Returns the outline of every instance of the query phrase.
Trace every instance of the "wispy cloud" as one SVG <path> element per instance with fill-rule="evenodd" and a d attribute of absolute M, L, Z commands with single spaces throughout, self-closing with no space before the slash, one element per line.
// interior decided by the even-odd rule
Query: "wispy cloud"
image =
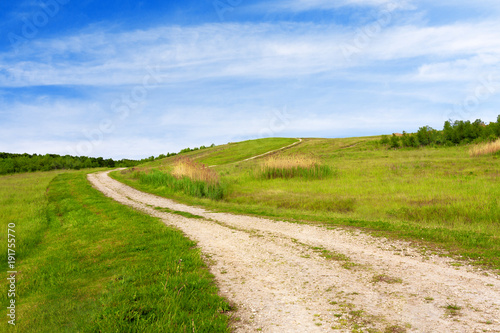
<path fill-rule="evenodd" d="M 217 78 L 257 78 L 274 79 L 328 72 L 333 73 L 342 70 L 375 62 L 427 57 L 424 61 L 426 67 L 420 67 L 420 78 L 424 80 L 426 72 L 444 60 L 454 62 L 475 57 L 489 61 L 475 61 L 477 70 L 498 64 L 500 27 L 495 21 L 477 23 L 460 23 L 438 27 L 401 26 L 388 28 L 362 48 L 353 61 L 347 61 L 339 46 L 355 37 L 351 32 L 337 26 L 325 26 L 308 23 L 295 23 L 294 33 L 287 33 L 270 24 L 211 24 L 190 28 L 168 27 L 128 32 L 109 32 L 101 31 L 51 40 L 41 40 L 34 42 L 30 50 L 19 59 L 8 53 L 0 54 L 0 85 L 6 87 L 41 85 L 91 85 L 95 86 L 136 84 L 147 74 L 148 68 L 154 68 L 166 83 Z M 438 60 L 436 65 L 429 62 Z"/>
<path fill-rule="evenodd" d="M 457 81 L 463 81 L 467 82 L 475 80 L 479 77 L 500 76 L 500 55 L 494 54 L 483 54 L 471 57 L 455 60 L 422 65 L 418 70 L 417 79 L 424 81 L 440 81 L 444 82 Z"/>
<path fill-rule="evenodd" d="M 381 7 L 390 5 L 392 9 L 399 8 L 409 8 L 409 1 L 403 0 L 339 0 L 335 1 L 323 0 L 283 0 L 270 3 L 266 3 L 266 10 L 275 10 L 299 12 L 314 10 L 326 10 L 337 9 L 343 7 Z"/>
<path fill-rule="evenodd" d="M 245 21 L 226 23 L 205 23 L 186 25 L 160 25 L 127 31 L 118 25 L 102 23 L 70 34 L 34 39 L 19 52 L 7 51 L 0 52 L 0 150 L 19 151 L 24 147 L 63 153 L 90 139 L 93 156 L 142 157 L 202 144 L 220 143 L 270 134 L 292 136 L 341 136 L 409 130 L 418 125 L 440 126 L 454 106 L 471 96 L 484 76 L 500 70 L 500 26 L 496 18 L 488 16 L 428 23 L 426 13 L 439 4 L 427 4 L 424 8 L 415 1 L 356 0 L 324 1 L 283 0 L 266 4 L 266 9 L 301 12 L 321 10 L 331 13 L 349 6 L 348 13 L 360 9 L 355 15 L 367 16 L 367 11 L 394 8 L 386 24 L 360 26 L 353 24 L 307 20 Z M 483 99 L 466 115 L 473 117 L 496 117 L 494 104 L 500 102 L 499 94 L 491 94 L 488 99 Z M 276 128 L 276 112 L 285 108 L 294 116 Z M 114 130 L 98 134 L 100 123 L 106 119 L 112 122 Z M 345 44 L 356 49 L 348 58 L 342 48 Z M 492 88 L 500 92 L 499 79 L 493 78 Z M 489 4 L 489 0 L 482 0 L 478 4 L 482 10 Z M 446 0 L 438 6 L 452 6 L 452 2 Z M 471 5 L 459 2 L 460 8 Z"/>

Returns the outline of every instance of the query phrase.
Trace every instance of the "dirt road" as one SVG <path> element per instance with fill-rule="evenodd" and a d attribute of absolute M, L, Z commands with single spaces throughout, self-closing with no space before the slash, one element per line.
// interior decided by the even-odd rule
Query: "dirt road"
<path fill-rule="evenodd" d="M 162 219 L 165 223 L 181 230 L 190 238 L 197 241 L 218 282 L 222 295 L 238 306 L 235 315 L 241 319 L 233 324 L 236 332 L 348 332 L 357 327 L 366 332 L 370 328 L 385 332 L 500 332 L 500 280 L 498 275 L 479 271 L 468 266 L 454 266 L 452 259 L 426 254 L 404 242 L 375 238 L 360 232 L 280 222 L 253 217 L 211 212 L 206 210 L 176 203 L 170 200 L 138 191 L 109 178 L 106 171 L 87 176 L 94 186 L 111 198 Z M 162 207 L 198 215 L 205 218 L 190 218 L 158 211 L 153 207 Z"/>

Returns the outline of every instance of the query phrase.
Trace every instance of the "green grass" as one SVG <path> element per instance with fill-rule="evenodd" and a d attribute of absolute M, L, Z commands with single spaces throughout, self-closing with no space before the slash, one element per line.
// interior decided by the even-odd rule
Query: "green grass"
<path fill-rule="evenodd" d="M 283 156 L 312 155 L 324 165 L 335 171 L 335 176 L 322 179 L 284 178 L 266 179 L 259 176 L 261 161 L 257 159 L 229 165 L 220 165 L 214 168 L 219 173 L 221 182 L 228 184 L 227 193 L 222 200 L 217 201 L 193 197 L 177 192 L 167 191 L 163 188 L 140 184 L 125 175 L 114 174 L 116 178 L 134 187 L 183 202 L 222 211 L 263 216 L 277 219 L 361 228 L 388 236 L 407 239 L 474 259 L 476 263 L 500 269 L 500 162 L 497 156 L 493 155 L 470 158 L 467 146 L 389 150 L 378 142 L 380 137 L 342 139 L 309 139 L 278 154 Z M 170 163 L 168 159 L 162 162 L 165 166 Z M 222 149 L 217 158 L 223 158 Z M 206 160 L 210 156 L 207 151 Z"/>
<path fill-rule="evenodd" d="M 448 304 L 448 305 L 444 307 L 446 311 L 447 315 L 452 316 L 456 316 L 460 315 L 460 311 L 462 308 L 462 307 L 455 304 Z"/>
<path fill-rule="evenodd" d="M 274 150 L 290 145 L 298 141 L 297 139 L 285 138 L 267 138 L 265 139 L 251 140 L 214 147 L 214 150 L 198 157 L 198 161 L 207 165 L 221 165 L 236 162 Z"/>
<path fill-rule="evenodd" d="M 289 138 L 263 138 L 265 139 L 251 140 L 217 146 L 181 154 L 183 156 L 191 158 L 208 166 L 217 165 L 223 165 L 238 162 L 251 157 L 255 156 L 290 145 L 298 141 L 297 139 Z M 179 156 L 174 156 L 174 157 L 148 163 L 144 164 L 146 166 L 158 166 L 166 162 L 173 161 Z"/>
<path fill-rule="evenodd" d="M 189 218 L 204 219 L 205 219 L 203 216 L 197 215 L 187 212 L 172 210 L 168 208 L 162 207 L 154 207 L 154 209 L 159 211 L 169 213 L 178 215 Z"/>
<path fill-rule="evenodd" d="M 61 172 L 54 171 L 50 172 L 40 172 L 19 174 L 0 176 L 0 222 L 2 229 L 0 236 L 0 246 L 2 250 L 2 259 L 0 266 L 4 272 L 7 270 L 7 262 L 6 258 L 7 248 L 7 226 L 10 222 L 15 224 L 16 246 L 16 260 L 21 261 L 35 250 L 38 243 L 42 240 L 44 231 L 47 227 L 45 212 L 47 204 L 46 189 L 51 180 Z"/>
<path fill-rule="evenodd" d="M 149 173 L 139 172 L 135 174 L 140 183 L 156 187 L 162 187 L 166 189 L 170 189 L 172 192 L 181 191 L 188 195 L 201 198 L 207 198 L 215 200 L 219 200 L 223 198 L 225 190 L 225 185 L 218 183 L 212 184 L 199 180 L 193 180 L 187 177 L 177 178 L 167 172 L 161 172 L 155 170 Z"/>
<path fill-rule="evenodd" d="M 315 165 L 311 167 L 300 167 L 300 166 L 289 168 L 265 167 L 261 172 L 260 177 L 267 179 L 274 179 L 281 178 L 286 179 L 297 178 L 297 177 L 309 180 L 312 179 L 322 179 L 333 175 L 334 173 L 330 167 L 322 165 Z"/>
<path fill-rule="evenodd" d="M 84 172 L 59 174 L 51 172 L 0 177 L 1 223 L 5 231 L 7 222 L 16 223 L 17 276 L 16 315 L 16 330 L 23 332 L 227 332 L 229 304 L 217 295 L 217 289 L 194 243 L 184 237 L 181 232 L 167 227 L 161 221 L 115 202 L 91 187 Z M 0 297 L 4 312 L 8 302 L 7 293 L 3 292 Z M 6 312 L 0 322 L 1 327 L 8 327 Z M 0 285 L 1 290 L 7 290 L 6 279 L 2 278 Z M 2 247 L 6 242 L 4 232 L 1 236 Z"/>

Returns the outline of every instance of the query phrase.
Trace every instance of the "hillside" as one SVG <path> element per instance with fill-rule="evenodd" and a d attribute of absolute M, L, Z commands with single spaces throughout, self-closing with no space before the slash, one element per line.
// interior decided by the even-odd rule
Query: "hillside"
<path fill-rule="evenodd" d="M 358 227 L 379 232 L 392 237 L 401 237 L 425 243 L 476 259 L 480 263 L 500 268 L 500 246 L 498 242 L 500 214 L 498 199 L 500 192 L 499 180 L 500 168 L 497 154 L 473 158 L 469 156 L 470 145 L 434 148 L 407 148 L 394 150 L 380 144 L 380 137 L 359 137 L 361 138 L 329 139 L 310 138 L 283 151 L 272 154 L 273 158 L 308 156 L 329 170 L 329 175 L 321 179 L 311 179 L 298 176 L 289 178 L 277 177 L 269 179 L 262 176 L 268 157 L 228 164 L 238 159 L 245 159 L 249 154 L 238 155 L 234 152 L 258 151 L 257 147 L 265 147 L 277 139 L 264 139 L 226 145 L 188 154 L 191 159 L 210 165 L 218 164 L 210 169 L 218 175 L 218 184 L 224 193 L 222 199 L 216 200 L 191 195 L 160 183 L 148 182 L 147 177 L 140 177 L 146 173 L 159 175 L 170 173 L 179 157 L 171 157 L 128 171 L 112 174 L 115 178 L 137 188 L 183 202 L 221 211 L 256 215 L 291 221 Z"/>
<path fill-rule="evenodd" d="M 354 332 L 470 332 L 499 330 L 500 284 L 498 278 L 500 252 L 498 227 L 498 153 L 471 157 L 469 145 L 435 148 L 388 149 L 378 137 L 342 139 L 305 139 L 286 149 L 253 159 L 209 167 L 198 162 L 210 158 L 210 154 L 169 158 L 156 165 L 115 172 L 113 177 L 131 185 L 140 191 L 108 177 L 108 171 L 88 176 L 93 186 L 118 202 L 162 219 L 165 224 L 173 226 L 195 241 L 207 260 L 224 297 L 236 305 L 233 315 L 239 319 L 231 323 L 231 328 L 238 332 L 267 331 L 293 332 L 297 329 L 309 332 L 325 332 L 335 330 Z M 262 141 L 232 143 L 231 147 L 261 145 Z"/>

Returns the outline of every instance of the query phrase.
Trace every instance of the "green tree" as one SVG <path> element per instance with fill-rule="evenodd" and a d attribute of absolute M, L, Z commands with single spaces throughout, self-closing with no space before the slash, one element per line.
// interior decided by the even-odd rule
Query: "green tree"
<path fill-rule="evenodd" d="M 417 133 L 417 138 L 421 145 L 428 145 L 432 143 L 433 130 L 432 128 L 428 126 L 423 126 L 425 127 L 420 127 Z"/>
<path fill-rule="evenodd" d="M 445 121 L 444 126 L 443 132 L 443 136 L 444 142 L 454 142 L 454 130 L 450 122 L 451 121 Z"/>
<path fill-rule="evenodd" d="M 394 134 L 393 134 L 390 140 L 390 148 L 399 148 L 400 146 L 400 141 L 399 137 Z"/>
<path fill-rule="evenodd" d="M 498 115 L 496 125 L 494 131 L 495 135 L 498 137 L 500 137 L 500 115 Z"/>
<path fill-rule="evenodd" d="M 390 140 L 388 136 L 386 135 L 382 135 L 380 142 L 381 144 L 385 145 L 390 143 Z"/>

